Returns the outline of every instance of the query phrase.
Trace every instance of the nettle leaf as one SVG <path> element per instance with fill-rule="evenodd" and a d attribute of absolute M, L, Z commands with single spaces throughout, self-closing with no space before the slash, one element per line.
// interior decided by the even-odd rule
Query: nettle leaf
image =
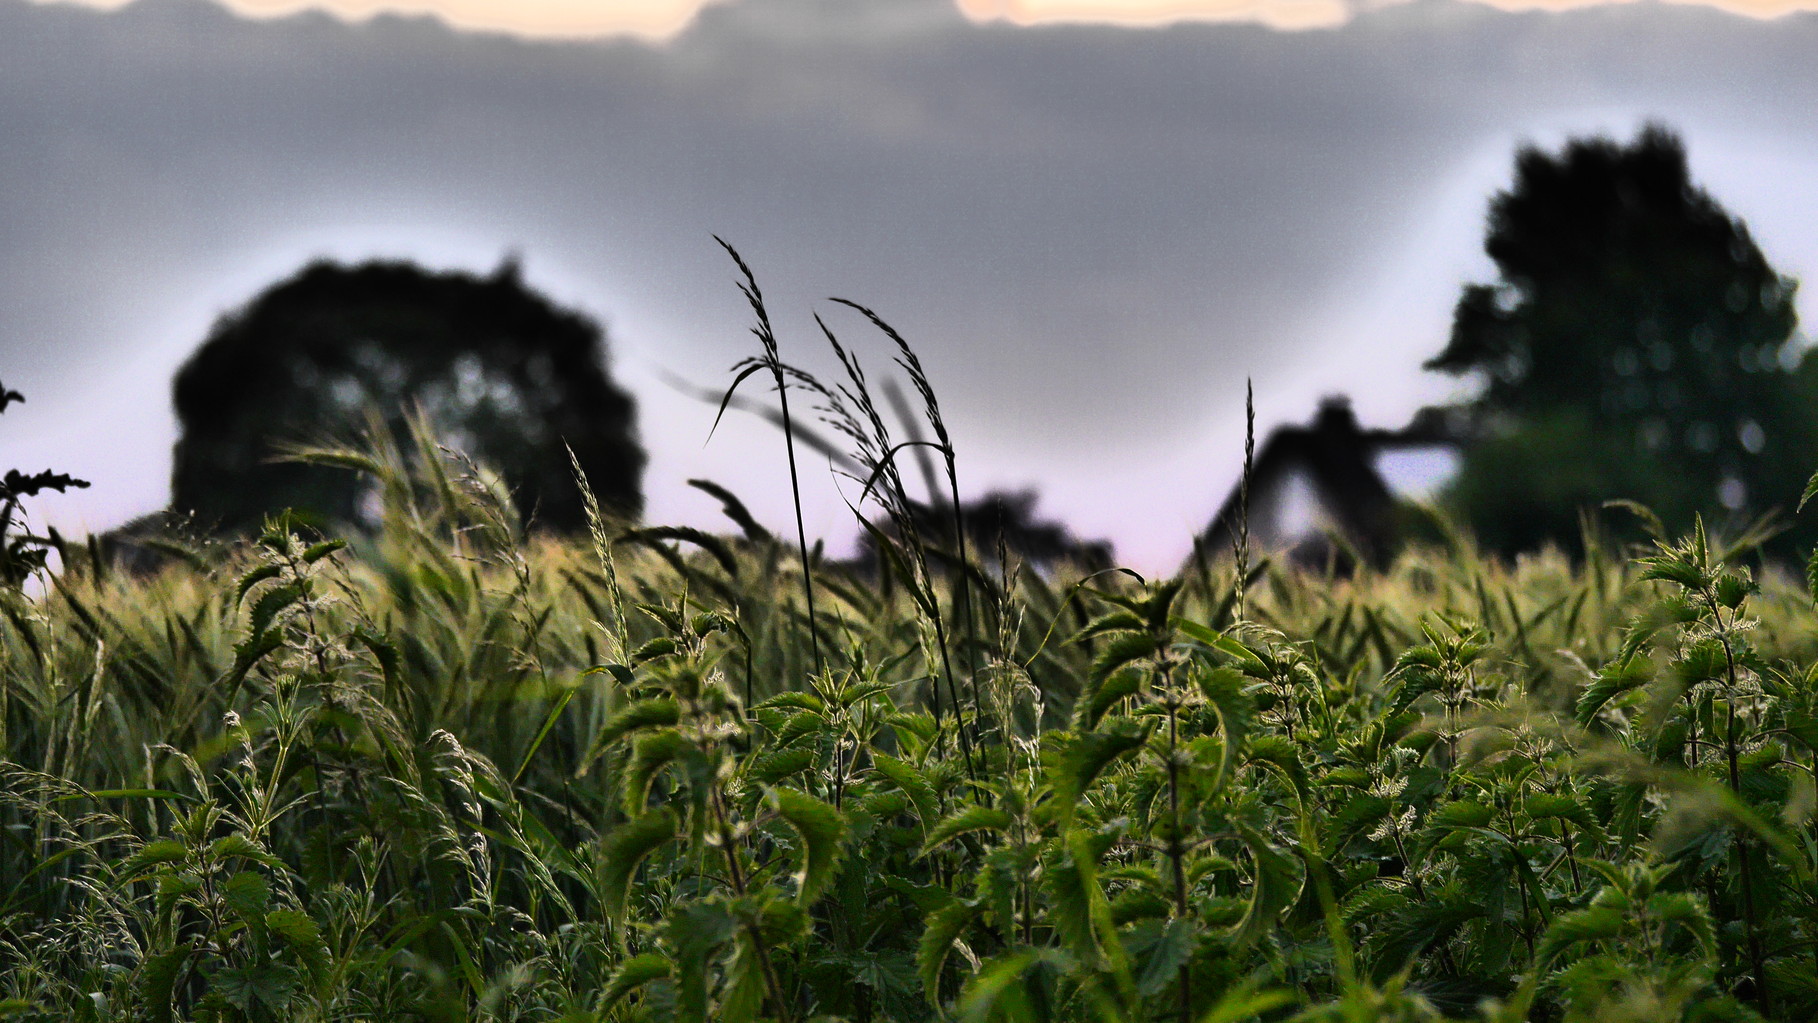
<path fill-rule="evenodd" d="M 172 1023 L 174 988 L 179 975 L 192 952 L 191 945 L 185 941 L 168 950 L 145 957 L 139 970 L 139 983 L 144 1001 L 154 1023 Z"/>
<path fill-rule="evenodd" d="M 1153 729 L 1153 724 L 1137 726 L 1130 722 L 1121 722 L 1114 730 L 1088 732 L 1075 735 L 1069 743 L 1048 758 L 1048 772 L 1058 823 L 1063 831 L 1070 828 L 1079 802 L 1101 773 L 1112 763 L 1137 751 L 1145 744 Z"/>
<path fill-rule="evenodd" d="M 1164 922 L 1159 920 L 1146 921 L 1141 926 L 1156 931 L 1154 935 L 1137 948 L 1135 942 L 1130 942 L 1133 954 L 1143 963 L 1137 978 L 1137 990 L 1144 995 L 1153 996 L 1160 993 L 1177 978 L 1180 967 L 1187 963 L 1193 950 L 1196 938 L 1192 921 L 1182 916 Z"/>
<path fill-rule="evenodd" d="M 302 589 L 299 583 L 291 582 L 265 590 L 258 596 L 249 614 L 248 631 L 251 636 L 259 636 L 271 626 L 280 612 L 302 597 Z"/>
<path fill-rule="evenodd" d="M 956 901 L 928 915 L 924 932 L 920 939 L 916 958 L 918 974 L 929 1002 L 939 1005 L 939 978 L 955 943 L 983 909 L 977 904 L 967 901 Z"/>
<path fill-rule="evenodd" d="M 1120 609 L 1101 616 L 1093 620 L 1073 635 L 1072 641 L 1077 643 L 1082 640 L 1113 632 L 1140 632 L 1146 629 L 1145 619 L 1132 611 Z"/>
<path fill-rule="evenodd" d="M 979 831 L 1007 831 L 1014 822 L 1010 814 L 1001 808 L 975 804 L 966 807 L 940 821 L 929 832 L 920 854 L 924 857 L 937 848 L 964 834 Z"/>
<path fill-rule="evenodd" d="M 604 725 L 594 742 L 592 751 L 585 760 L 591 762 L 622 737 L 649 729 L 675 726 L 680 721 L 680 706 L 674 699 L 667 697 L 652 697 L 634 701 L 623 708 Z"/>
<path fill-rule="evenodd" d="M 172 840 L 160 840 L 148 843 L 130 857 L 122 869 L 122 875 L 130 876 L 143 867 L 151 865 L 183 861 L 189 856 L 190 849 L 183 843 Z"/>
<path fill-rule="evenodd" d="M 1023 977 L 1034 967 L 1045 964 L 1063 968 L 1071 964 L 1059 949 L 1043 948 L 1021 950 L 1000 955 L 984 963 L 962 992 L 958 1005 L 959 1023 L 988 1023 L 993 1020 L 1019 1021 L 1041 1018 L 1032 1009 Z"/>
<path fill-rule="evenodd" d="M 1310 805 L 1310 782 L 1300 758 L 1299 747 L 1282 735 L 1261 735 L 1252 739 L 1247 746 L 1247 758 L 1250 763 L 1266 765 L 1273 768 L 1289 782 L 1302 806 Z"/>
<path fill-rule="evenodd" d="M 708 983 L 711 961 L 716 951 L 736 933 L 739 922 L 724 903 L 717 901 L 684 901 L 675 904 L 668 915 L 663 932 L 665 943 L 673 954 L 669 957 L 677 995 L 676 1020 L 704 1023 L 708 1016 Z"/>
<path fill-rule="evenodd" d="M 770 790 L 767 798 L 772 808 L 795 829 L 801 839 L 800 857 L 794 877 L 798 888 L 797 901 L 803 905 L 813 904 L 833 878 L 844 855 L 843 844 L 849 828 L 846 818 L 830 804 L 797 790 L 781 787 Z"/>
<path fill-rule="evenodd" d="M 1573 796 L 1554 793 L 1538 793 L 1528 797 L 1522 806 L 1529 817 L 1536 820 L 1557 819 L 1572 822 L 1588 830 L 1600 831 L 1600 827 L 1590 807 Z"/>
<path fill-rule="evenodd" d="M 1094 660 L 1090 673 L 1090 679 L 1095 683 L 1101 683 L 1116 670 L 1132 662 L 1152 657 L 1160 650 L 1161 644 L 1154 636 L 1144 633 L 1120 633 L 1102 649 Z"/>
<path fill-rule="evenodd" d="M 1735 573 L 1722 573 L 1715 582 L 1714 591 L 1717 602 L 1723 606 L 1735 611 L 1749 596 L 1758 591 L 1758 585 L 1751 579 Z"/>
<path fill-rule="evenodd" d="M 1243 916 L 1232 932 L 1232 940 L 1240 947 L 1246 947 L 1261 938 L 1275 923 L 1281 912 L 1293 904 L 1300 892 L 1302 877 L 1295 857 L 1275 846 L 1261 833 L 1241 822 L 1234 822 L 1234 826 L 1251 854 L 1254 870 L 1250 899 Z"/>
<path fill-rule="evenodd" d="M 600 885 L 604 914 L 609 921 L 616 922 L 622 918 L 631 878 L 641 862 L 676 835 L 678 820 L 673 810 L 665 806 L 619 825 L 602 841 Z"/>
<path fill-rule="evenodd" d="M 674 638 L 666 636 L 660 636 L 647 641 L 630 655 L 629 662 L 633 667 L 658 659 L 676 655 L 681 651 L 681 647 Z"/>
<path fill-rule="evenodd" d="M 757 704 L 754 710 L 789 709 L 819 714 L 823 714 L 827 710 L 824 702 L 819 696 L 806 691 L 794 690 L 776 695 Z"/>
<path fill-rule="evenodd" d="M 278 577 L 281 573 L 282 569 L 280 565 L 267 563 L 260 565 L 243 575 L 237 584 L 235 604 L 243 602 L 248 592 L 259 583 Z"/>
<path fill-rule="evenodd" d="M 924 773 L 908 762 L 875 751 L 872 756 L 872 768 L 907 796 L 923 826 L 925 832 L 939 820 L 939 801 L 937 792 Z"/>
<path fill-rule="evenodd" d="M 1572 946 L 1586 942 L 1614 938 L 1622 934 L 1626 926 L 1626 916 L 1610 905 L 1593 905 L 1584 909 L 1562 914 L 1556 917 L 1546 932 L 1537 950 L 1536 958 L 1541 962 L 1550 962 Z"/>
<path fill-rule="evenodd" d="M 641 815 L 647 806 L 652 785 L 656 777 L 664 768 L 677 761 L 699 761 L 702 755 L 699 749 L 689 740 L 674 729 L 665 729 L 638 737 L 624 772 L 624 804 L 629 815 Z"/>
<path fill-rule="evenodd" d="M 347 547 L 348 543 L 343 539 L 333 539 L 316 543 L 308 547 L 302 555 L 302 561 L 307 564 L 312 564 L 326 557 Z"/>
<path fill-rule="evenodd" d="M 1808 481 L 1795 510 L 1798 514 L 1803 508 L 1814 496 L 1818 496 L 1818 474 L 1814 474 Z"/>
<path fill-rule="evenodd" d="M 1253 714 L 1253 702 L 1244 690 L 1245 678 L 1237 669 L 1226 666 L 1199 673 L 1197 680 L 1201 690 L 1218 719 L 1223 736 L 1220 763 L 1211 788 L 1212 793 L 1218 793 L 1230 777 L 1245 744 Z"/>
<path fill-rule="evenodd" d="M 802 772 L 814 766 L 817 752 L 806 746 L 792 748 L 759 754 L 747 761 L 746 776 L 762 784 L 773 785 L 788 777 Z"/>
<path fill-rule="evenodd" d="M 248 1014 L 258 1013 L 263 1015 L 282 1011 L 289 1003 L 295 993 L 296 975 L 291 969 L 275 964 L 267 963 L 221 970 L 212 976 L 210 986 L 212 991 L 219 994 L 231 1004 Z"/>
<path fill-rule="evenodd" d="M 610 1017 L 610 1010 L 629 995 L 654 981 L 668 979 L 670 975 L 670 963 L 665 956 L 651 951 L 633 956 L 622 962 L 612 975 L 599 997 L 597 1008 L 603 1017 Z"/>
<path fill-rule="evenodd" d="M 1575 716 L 1579 725 L 1588 727 L 1610 701 L 1623 694 L 1646 685 L 1653 679 L 1655 670 L 1652 662 L 1635 653 L 1607 665 L 1599 672 L 1596 680 L 1578 699 Z"/>
<path fill-rule="evenodd" d="M 1701 589 L 1710 582 L 1710 577 L 1701 566 L 1675 556 L 1663 556 L 1641 560 L 1641 564 L 1645 567 L 1639 578 L 1645 581 L 1652 580 L 1669 581 L 1689 590 Z"/>
<path fill-rule="evenodd" d="M 1120 701 L 1139 692 L 1143 681 L 1143 674 L 1138 668 L 1124 667 L 1103 678 L 1090 675 L 1075 703 L 1074 729 L 1086 732 L 1097 727 L 1105 714 Z"/>
<path fill-rule="evenodd" d="M 271 886 L 269 881 L 264 875 L 254 872 L 239 872 L 228 878 L 220 887 L 221 897 L 226 906 L 243 920 L 263 922 L 269 900 Z"/>

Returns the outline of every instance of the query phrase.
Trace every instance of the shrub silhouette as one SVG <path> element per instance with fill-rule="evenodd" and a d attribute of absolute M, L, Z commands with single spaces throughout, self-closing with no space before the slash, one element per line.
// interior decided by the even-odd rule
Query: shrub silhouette
<path fill-rule="evenodd" d="M 1573 139 L 1558 154 L 1525 147 L 1516 156 L 1514 185 L 1491 202 L 1485 249 L 1498 266 L 1500 282 L 1467 285 L 1457 305 L 1450 343 L 1427 367 L 1482 380 L 1480 395 L 1460 408 L 1477 439 L 1453 494 L 1485 543 L 1507 552 L 1576 533 L 1578 506 L 1627 497 L 1652 506 L 1674 529 L 1688 528 L 1694 512 L 1726 508 L 1740 516 L 1791 503 L 1810 451 L 1809 387 L 1785 362 L 1795 325 L 1794 282 L 1772 269 L 1742 223 L 1690 180 L 1684 144 L 1666 128 L 1652 124 L 1626 145 L 1603 137 Z"/>
<path fill-rule="evenodd" d="M 288 507 L 305 521 L 361 522 L 363 490 L 356 474 L 274 459 L 286 442 L 347 438 L 375 413 L 397 432 L 411 408 L 422 408 L 446 442 L 497 469 L 534 523 L 563 532 L 582 528 L 586 519 L 566 448 L 571 448 L 601 501 L 622 515 L 641 512 L 641 473 L 646 458 L 635 437 L 634 400 L 605 373 L 603 332 L 595 322 L 524 287 L 516 262 L 507 260 L 490 276 L 428 270 L 408 262 L 314 263 L 222 318 L 177 376 L 173 395 L 181 427 L 173 468 L 173 508 L 227 533 L 254 529 L 265 515 Z"/>

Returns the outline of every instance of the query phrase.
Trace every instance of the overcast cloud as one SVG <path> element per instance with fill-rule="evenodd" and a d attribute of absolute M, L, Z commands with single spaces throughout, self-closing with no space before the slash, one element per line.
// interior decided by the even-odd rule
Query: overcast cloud
<path fill-rule="evenodd" d="M 0 463 L 74 471 L 97 486 L 46 506 L 61 525 L 104 528 L 163 503 L 174 433 L 169 376 L 217 317 L 313 256 L 403 256 L 482 270 L 521 252 L 529 282 L 607 322 L 616 372 L 640 396 L 651 519 L 716 527 L 717 505 L 682 482 L 703 474 L 737 489 L 771 525 L 787 520 L 779 438 L 750 420 L 704 444 L 712 411 L 662 386 L 664 371 L 713 385 L 752 345 L 718 232 L 745 251 L 780 316 L 785 358 L 820 362 L 808 312 L 838 294 L 874 305 L 921 350 L 957 434 L 963 487 L 1038 485 L 1045 508 L 1150 569 L 1168 567 L 1220 500 L 1241 457 L 1243 379 L 1255 377 L 1262 423 L 1308 417 L 1321 393 L 1349 391 L 1365 420 L 1391 425 L 1454 387 L 1418 370 L 1442 342 L 1459 284 L 1489 272 L 1478 250 L 1487 196 L 1507 181 L 1514 145 L 1664 120 L 1686 134 L 1696 177 L 1751 226 L 1773 264 L 1799 277 L 1818 273 L 1818 15 L 1763 22 L 1700 8 L 1644 3 L 1547 15 L 1428 0 L 1359 15 L 1343 28 L 1287 33 L 1255 25 L 1184 24 L 1161 30 L 969 22 L 946 0 L 749 0 L 709 7 L 672 42 L 545 42 L 459 33 L 435 21 L 386 18 L 351 26 L 321 14 L 249 22 L 200 0 L 144 0 L 115 12 L 0 0 L 0 379 L 30 399 L 0 420 Z M 843 543 L 850 519 L 823 474 L 815 474 L 811 527 Z M 836 309 L 829 320 L 881 372 L 888 351 Z"/>

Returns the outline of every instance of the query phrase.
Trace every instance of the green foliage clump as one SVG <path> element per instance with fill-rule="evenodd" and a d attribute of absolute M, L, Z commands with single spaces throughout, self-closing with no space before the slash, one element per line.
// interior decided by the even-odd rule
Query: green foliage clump
<path fill-rule="evenodd" d="M 1151 583 L 1122 570 L 1048 575 L 1022 569 L 1002 545 L 992 566 L 911 517 L 891 442 L 849 350 L 837 388 L 780 365 L 769 343 L 759 367 L 812 392 L 856 440 L 893 531 L 874 526 L 877 567 L 841 565 L 786 546 L 715 486 L 744 537 L 615 524 L 587 499 L 588 542 L 527 538 L 497 477 L 443 452 L 420 426 L 408 458 L 380 430 L 372 449 L 303 455 L 369 475 L 382 528 L 350 547 L 275 522 L 254 542 L 135 580 L 78 559 L 39 596 L 0 590 L 0 1015 L 19 1020 L 1105 1021 L 1804 1020 L 1818 1011 L 1818 633 L 1806 591 L 1702 528 L 1631 551 L 1588 535 L 1580 563 L 1548 555 L 1504 566 L 1457 541 L 1348 578 L 1248 558 Z"/>

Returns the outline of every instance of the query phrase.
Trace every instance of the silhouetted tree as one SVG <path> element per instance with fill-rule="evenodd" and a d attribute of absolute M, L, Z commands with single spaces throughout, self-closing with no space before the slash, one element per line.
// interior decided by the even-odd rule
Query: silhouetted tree
<path fill-rule="evenodd" d="M 173 508 L 226 530 L 245 530 L 276 509 L 291 508 L 310 518 L 358 522 L 362 482 L 351 472 L 272 460 L 280 444 L 357 433 L 373 409 L 398 431 L 409 408 L 423 408 L 448 444 L 495 468 L 512 488 L 520 508 L 539 524 L 560 530 L 581 528 L 585 517 L 566 446 L 571 448 L 601 501 L 627 516 L 641 512 L 640 480 L 645 457 L 635 437 L 634 401 L 607 377 L 602 332 L 594 322 L 524 287 L 516 262 L 507 260 L 491 276 L 429 271 L 408 262 L 314 263 L 222 319 L 176 377 L 175 402 L 182 432 L 175 449 Z"/>
<path fill-rule="evenodd" d="M 1789 363 L 1795 283 L 1771 269 L 1745 227 L 1690 181 L 1683 142 L 1667 129 L 1650 125 L 1626 146 L 1604 137 L 1572 140 L 1557 154 L 1526 146 L 1516 156 L 1514 186 L 1492 200 L 1485 248 L 1500 272 L 1500 282 L 1467 286 L 1457 306 L 1450 343 L 1427 367 L 1481 378 L 1484 387 L 1461 411 L 1475 438 L 1452 494 L 1487 545 L 1510 552 L 1575 534 L 1579 506 L 1628 497 L 1652 506 L 1673 527 L 1688 525 L 1693 511 L 1755 513 L 1796 498 L 1813 431 L 1805 388 Z"/>

